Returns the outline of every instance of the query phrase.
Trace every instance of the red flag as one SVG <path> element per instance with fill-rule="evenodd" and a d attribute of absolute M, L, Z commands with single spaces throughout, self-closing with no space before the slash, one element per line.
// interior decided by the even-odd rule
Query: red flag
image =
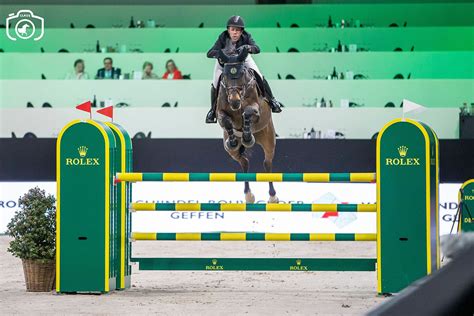
<path fill-rule="evenodd" d="M 322 217 L 322 218 L 337 217 L 338 217 L 338 212 L 325 212 Z"/>
<path fill-rule="evenodd" d="M 77 106 L 76 105 L 76 109 L 81 110 L 86 112 L 91 113 L 91 103 L 92 102 L 89 101 L 85 102 Z"/>
<path fill-rule="evenodd" d="M 101 114 L 110 118 L 113 119 L 113 106 L 108 106 L 110 107 L 106 107 L 97 111 L 97 113 Z"/>

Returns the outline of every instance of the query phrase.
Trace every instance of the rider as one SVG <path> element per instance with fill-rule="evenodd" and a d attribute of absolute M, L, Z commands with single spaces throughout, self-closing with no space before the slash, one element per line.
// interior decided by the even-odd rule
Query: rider
<path fill-rule="evenodd" d="M 222 32 L 213 46 L 207 53 L 207 58 L 218 58 L 219 51 L 223 49 L 228 52 L 231 51 L 238 52 L 243 49 L 247 49 L 250 54 L 256 54 L 260 53 L 260 49 L 256 44 L 251 35 L 244 30 L 245 27 L 243 19 L 239 16 L 231 16 L 227 22 L 227 30 Z M 273 113 L 280 113 L 282 104 L 275 99 L 268 83 L 259 70 L 252 57 L 249 54 L 245 61 L 245 65 L 256 73 L 257 79 L 263 87 L 265 95 L 269 101 Z M 218 59 L 216 61 L 214 71 L 214 76 L 211 88 L 211 108 L 206 117 L 206 123 L 216 123 L 216 111 L 218 87 L 220 75 L 222 74 L 223 66 Z"/>

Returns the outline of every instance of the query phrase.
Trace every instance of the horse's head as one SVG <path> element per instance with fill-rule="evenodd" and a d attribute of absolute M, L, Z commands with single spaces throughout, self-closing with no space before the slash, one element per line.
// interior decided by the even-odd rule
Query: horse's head
<path fill-rule="evenodd" d="M 248 55 L 248 51 L 244 49 L 237 55 L 233 56 L 229 56 L 224 53 L 224 51 L 220 51 L 219 58 L 224 64 L 223 75 L 221 81 L 222 86 L 225 90 L 227 95 L 227 101 L 233 111 L 237 111 L 241 109 L 242 101 L 245 96 L 250 78 L 249 72 L 244 65 L 244 61 Z"/>

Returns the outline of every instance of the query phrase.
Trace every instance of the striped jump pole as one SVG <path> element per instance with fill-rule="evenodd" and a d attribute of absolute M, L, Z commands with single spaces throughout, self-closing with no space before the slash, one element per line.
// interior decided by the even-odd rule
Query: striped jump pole
<path fill-rule="evenodd" d="M 376 212 L 376 204 L 300 204 L 278 203 L 263 204 L 247 203 L 131 203 L 130 210 L 135 211 L 223 211 L 246 212 Z"/>
<path fill-rule="evenodd" d="M 220 232 L 198 233 L 193 232 L 189 233 L 166 233 L 132 232 L 131 237 L 132 241 L 144 240 L 173 241 L 376 241 L 376 234 L 361 234 L 339 233 L 333 234 L 299 233 L 265 233 L 243 232 Z"/>
<path fill-rule="evenodd" d="M 375 173 L 162 173 L 116 173 L 115 182 L 142 182 L 146 181 L 163 182 L 246 182 L 302 182 L 325 183 L 329 182 L 350 183 L 372 183 L 376 181 L 376 177 Z"/>

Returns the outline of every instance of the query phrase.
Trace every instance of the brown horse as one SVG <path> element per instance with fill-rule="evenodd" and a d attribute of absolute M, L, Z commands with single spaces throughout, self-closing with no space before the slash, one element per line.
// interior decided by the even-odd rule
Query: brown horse
<path fill-rule="evenodd" d="M 272 161 L 274 157 L 276 142 L 276 136 L 271 114 L 271 109 L 267 101 L 263 96 L 261 86 L 256 81 L 262 82 L 260 77 L 244 65 L 248 52 L 244 49 L 236 56 L 228 56 L 222 50 L 219 55 L 219 60 L 225 64 L 220 82 L 217 103 L 217 119 L 224 132 L 224 147 L 230 156 L 240 164 L 243 172 L 249 172 L 249 160 L 245 153 L 245 148 L 250 148 L 256 143 L 260 145 L 264 152 L 264 172 L 272 172 Z M 245 182 L 244 194 L 247 203 L 255 203 L 255 197 L 250 189 L 249 183 Z M 269 182 L 269 203 L 278 203 L 278 199 L 272 182 Z"/>

